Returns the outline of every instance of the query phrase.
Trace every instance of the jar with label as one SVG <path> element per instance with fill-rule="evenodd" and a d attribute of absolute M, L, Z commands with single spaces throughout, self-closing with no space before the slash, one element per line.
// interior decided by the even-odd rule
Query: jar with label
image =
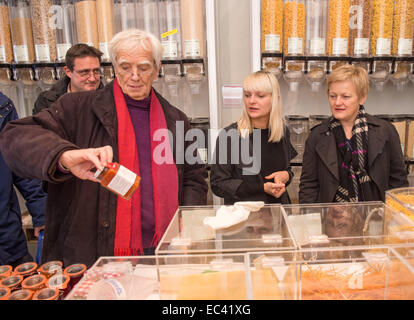
<path fill-rule="evenodd" d="M 372 0 L 372 16 L 371 39 L 371 56 L 387 56 L 391 55 L 391 45 L 393 29 L 392 25 L 393 23 L 393 10 L 394 12 L 393 0 Z"/>
<path fill-rule="evenodd" d="M 35 52 L 37 62 L 53 62 L 57 60 L 56 43 L 56 35 L 52 25 L 51 24 L 52 20 L 54 17 L 52 9 L 52 0 L 30 0 L 33 33 Z"/>
<path fill-rule="evenodd" d="M 109 61 L 109 43 L 115 33 L 114 14 L 113 0 L 96 0 L 97 21 L 98 27 L 99 49 L 103 53 L 102 58 L 103 61 Z"/>
<path fill-rule="evenodd" d="M 132 196 L 135 191 L 139 188 L 140 181 L 140 177 L 130 170 L 123 166 L 118 163 L 109 163 L 105 166 L 103 170 L 97 170 L 95 174 L 95 178 L 100 182 L 101 186 L 115 193 L 125 200 L 129 200 Z"/>
<path fill-rule="evenodd" d="M 289 128 L 290 136 L 290 140 L 298 155 L 291 161 L 296 163 L 300 163 L 302 162 L 305 145 L 307 139 L 309 134 L 309 118 L 305 116 L 299 115 L 287 115 L 286 118 L 287 127 Z"/>
<path fill-rule="evenodd" d="M 392 54 L 394 56 L 411 56 L 412 54 L 413 43 L 412 43 L 414 28 L 414 0 L 395 0 L 394 3 L 393 35 Z"/>
<path fill-rule="evenodd" d="M 137 3 L 140 3 L 140 8 L 142 8 L 142 12 L 140 14 L 142 17 L 144 25 L 143 24 L 143 29 L 151 33 L 157 37 L 159 40 L 160 38 L 160 32 L 158 4 L 158 0 L 138 0 Z"/>
<path fill-rule="evenodd" d="M 179 0 L 162 0 L 159 3 L 160 25 L 161 42 L 163 46 L 163 59 L 176 59 L 181 57 L 181 36 L 180 13 L 180 5 Z"/>
<path fill-rule="evenodd" d="M 0 0 L 0 63 L 11 63 L 13 59 L 12 43 L 10 26 L 9 11 L 6 0 Z"/>
<path fill-rule="evenodd" d="M 368 57 L 370 52 L 369 51 L 370 46 L 369 45 L 371 28 L 372 12 L 371 1 L 359 0 L 351 0 L 350 6 L 349 27 L 349 39 L 350 55 L 356 57 Z"/>
<path fill-rule="evenodd" d="M 305 49 L 305 33 L 306 29 L 305 22 L 306 12 L 305 1 L 291 0 L 286 0 L 284 6 L 284 46 L 283 51 L 284 55 L 288 55 L 299 56 L 304 55 Z"/>
<path fill-rule="evenodd" d="M 283 0 L 262 0 L 261 5 L 261 51 L 268 53 L 282 53 L 283 37 Z"/>
<path fill-rule="evenodd" d="M 308 0 L 306 4 L 306 52 L 305 50 L 307 56 L 326 56 L 326 43 L 327 21 L 327 12 L 328 0 Z"/>
<path fill-rule="evenodd" d="M 115 29 L 116 33 L 129 29 L 137 28 L 136 20 L 135 15 L 135 0 L 115 0 L 114 4 L 115 20 Z"/>
<path fill-rule="evenodd" d="M 35 54 L 33 37 L 32 22 L 31 18 L 30 5 L 28 0 L 10 0 L 9 3 L 10 20 L 11 30 L 13 49 L 14 58 L 14 62 L 19 63 L 33 63 L 35 60 Z"/>
<path fill-rule="evenodd" d="M 192 58 L 203 58 L 205 54 L 204 20 L 203 17 L 203 0 L 181 0 L 180 12 L 181 16 L 182 42 L 183 58 L 187 59 Z"/>
<path fill-rule="evenodd" d="M 52 6 L 54 28 L 55 32 L 56 39 L 57 55 L 57 60 L 61 62 L 65 61 L 66 53 L 76 42 L 75 15 L 75 11 L 74 7 L 73 0 L 53 0 L 53 8 Z"/>
<path fill-rule="evenodd" d="M 96 0 L 75 0 L 75 15 L 76 19 L 77 41 L 79 43 L 84 43 L 99 49 L 99 38 L 97 20 L 97 15 Z"/>
<path fill-rule="evenodd" d="M 328 9 L 328 56 L 348 56 L 349 23 L 350 0 L 329 0 Z"/>

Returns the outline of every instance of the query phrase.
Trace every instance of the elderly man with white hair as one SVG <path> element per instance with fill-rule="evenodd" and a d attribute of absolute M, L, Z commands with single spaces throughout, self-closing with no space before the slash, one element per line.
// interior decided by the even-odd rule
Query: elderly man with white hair
<path fill-rule="evenodd" d="M 154 35 L 138 29 L 132 29 L 118 33 L 111 41 L 109 50 L 116 77 L 114 81 L 99 91 L 72 93 L 63 96 L 49 108 L 33 116 L 11 122 L 0 135 L 1 152 L 11 169 L 22 177 L 42 179 L 49 182 L 46 216 L 46 228 L 41 261 L 62 260 L 65 266 L 74 263 L 83 263 L 90 267 L 99 256 L 152 254 L 179 205 L 206 205 L 207 190 L 205 166 L 199 161 L 188 160 L 190 154 L 199 160 L 190 141 L 184 139 L 190 126 L 186 115 L 174 107 L 152 88 L 152 84 L 158 75 L 161 63 L 162 45 Z M 111 162 L 117 162 L 141 176 L 141 184 L 130 200 L 126 200 L 100 186 L 93 174 L 96 169 L 101 170 Z"/>

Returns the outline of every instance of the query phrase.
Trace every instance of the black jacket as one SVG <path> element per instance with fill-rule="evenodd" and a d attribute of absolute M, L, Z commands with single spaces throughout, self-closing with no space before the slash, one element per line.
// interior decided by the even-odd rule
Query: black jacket
<path fill-rule="evenodd" d="M 67 150 L 81 148 L 93 148 L 111 145 L 114 153 L 113 161 L 118 162 L 118 124 L 113 92 L 113 83 L 109 83 L 101 90 L 65 94 L 49 108 L 34 116 L 10 122 L 0 135 L 0 143 L 5 159 L 12 169 L 22 176 L 41 179 L 48 181 L 48 190 L 46 214 L 46 228 L 42 256 L 42 261 L 61 260 L 66 265 L 77 263 L 83 263 L 90 267 L 101 256 L 110 256 L 114 254 L 117 196 L 94 182 L 80 180 L 69 174 L 61 174 L 57 169 L 57 161 L 62 153 Z M 192 165 L 187 163 L 177 164 L 179 201 L 179 205 L 206 205 L 208 188 L 205 178 L 205 166 L 196 164 Z M 176 146 L 178 142 L 176 122 L 183 121 L 185 132 L 191 127 L 186 115 L 157 94 L 165 115 L 168 130 L 172 133 L 174 141 L 172 146 Z M 173 147 L 175 160 L 177 148 Z M 183 146 L 188 147 L 191 142 L 186 142 Z M 167 180 L 164 188 L 168 188 Z"/>
<path fill-rule="evenodd" d="M 339 171 L 337 149 L 335 138 L 329 129 L 329 120 L 325 120 L 319 125 L 314 127 L 306 143 L 303 161 L 302 172 L 300 182 L 299 203 L 328 203 L 333 202 L 339 183 Z M 375 199 L 363 199 L 366 201 L 385 201 L 385 191 L 389 189 L 408 186 L 407 173 L 403 158 L 399 136 L 394 126 L 388 122 L 367 114 L 368 128 L 368 166 L 367 171 L 373 182 L 377 187 L 379 193 Z"/>
<path fill-rule="evenodd" d="M 70 82 L 70 78 L 66 75 L 53 85 L 50 90 L 43 91 L 38 97 L 34 104 L 33 115 L 36 114 L 42 110 L 51 106 L 54 102 L 58 100 L 58 98 L 67 93 L 67 89 Z M 103 83 L 101 81 L 98 90 L 104 87 Z"/>
<path fill-rule="evenodd" d="M 238 201 L 263 201 L 268 204 L 267 195 L 263 189 L 265 182 L 260 173 L 251 174 L 245 174 L 249 169 L 252 173 L 256 170 L 251 171 L 251 164 L 231 164 L 231 159 L 232 147 L 235 143 L 228 139 L 226 151 L 227 153 L 227 163 L 220 163 L 220 141 L 224 141 L 223 136 L 227 135 L 229 130 L 237 130 L 237 123 L 233 123 L 221 131 L 217 140 L 216 147 L 213 158 L 214 160 L 211 166 L 211 171 L 210 182 L 212 191 L 216 196 L 224 198 L 224 204 L 232 204 Z M 291 182 L 293 175 L 290 165 L 290 161 L 298 154 L 291 144 L 289 130 L 285 129 L 285 134 L 281 141 L 284 152 L 279 156 L 284 157 L 285 163 L 285 170 L 289 172 L 289 180 L 286 186 Z M 244 181 L 251 187 L 251 192 L 248 197 L 240 198 L 237 194 L 238 189 Z M 281 197 L 281 203 L 288 204 L 290 201 L 287 191 Z M 242 148 L 239 148 L 238 159 L 241 159 Z M 250 138 L 250 151 L 252 155 L 252 142 Z M 242 138 L 238 134 L 239 144 Z"/>

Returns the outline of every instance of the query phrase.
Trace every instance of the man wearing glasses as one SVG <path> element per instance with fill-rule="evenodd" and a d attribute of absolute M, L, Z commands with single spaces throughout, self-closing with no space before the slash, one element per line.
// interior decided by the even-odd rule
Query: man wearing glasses
<path fill-rule="evenodd" d="M 190 124 L 186 115 L 163 98 L 152 86 L 159 73 L 163 48 L 160 42 L 153 34 L 137 29 L 129 29 L 121 32 L 114 36 L 109 45 L 109 51 L 116 78 L 101 90 L 82 92 L 64 95 L 49 108 L 36 115 L 9 123 L 0 135 L 0 147 L 6 161 L 17 174 L 49 181 L 46 214 L 46 228 L 42 256 L 42 261 L 61 260 L 66 265 L 82 262 L 89 267 L 101 256 L 131 256 L 144 254 L 149 255 L 153 254 L 179 205 L 183 206 L 206 205 L 207 199 L 206 166 L 201 162 L 192 160 L 197 157 L 197 150 L 192 146 L 194 142 L 183 138 L 190 132 Z M 99 185 L 94 173 L 95 169 L 102 170 L 111 162 L 118 162 L 141 177 L 140 185 L 130 200 L 125 200 Z"/>
<path fill-rule="evenodd" d="M 36 114 L 45 108 L 47 108 L 65 93 L 87 91 L 96 90 L 104 87 L 101 81 L 101 72 L 100 65 L 102 52 L 93 47 L 83 43 L 80 43 L 73 46 L 67 51 L 65 59 L 65 66 L 64 68 L 66 75 L 60 80 L 49 90 L 42 92 L 37 99 L 34 105 L 33 114 Z"/>

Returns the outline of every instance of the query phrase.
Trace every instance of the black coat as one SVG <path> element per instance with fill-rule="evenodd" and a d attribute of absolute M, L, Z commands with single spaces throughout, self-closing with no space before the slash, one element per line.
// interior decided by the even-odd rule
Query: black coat
<path fill-rule="evenodd" d="M 230 129 L 237 130 L 237 123 L 234 123 L 223 129 L 220 133 L 216 143 L 216 147 L 213 158 L 214 162 L 211 166 L 210 182 L 212 191 L 216 196 L 224 198 L 224 204 L 231 204 L 238 201 L 261 201 L 268 202 L 267 195 L 263 189 L 265 181 L 260 173 L 252 174 L 244 174 L 243 170 L 250 171 L 251 164 L 244 164 L 240 162 L 239 164 L 231 164 L 231 155 L 233 142 L 227 144 L 226 153 L 227 151 L 227 163 L 220 163 L 220 143 L 221 137 L 226 135 Z M 285 134 L 281 141 L 283 149 L 283 154 L 274 156 L 280 156 L 284 158 L 285 167 L 289 174 L 290 178 L 286 185 L 288 185 L 293 177 L 293 173 L 290 166 L 290 161 L 298 154 L 292 146 L 290 142 L 290 137 L 289 130 L 285 129 Z M 237 190 L 244 181 L 252 186 L 256 186 L 249 197 L 241 198 L 237 196 Z M 290 200 L 287 191 L 281 197 L 281 202 L 285 204 L 290 203 Z M 239 147 L 238 159 L 242 159 L 241 155 L 242 149 Z M 250 151 L 252 155 L 252 142 L 250 138 Z M 238 134 L 238 141 L 239 145 L 242 138 Z"/>
<path fill-rule="evenodd" d="M 305 146 L 302 171 L 300 182 L 299 203 L 328 203 L 333 202 L 339 183 L 339 170 L 336 141 L 334 136 L 329 129 L 329 120 L 326 120 L 319 125 L 313 128 Z M 366 201 L 385 201 L 385 191 L 389 189 L 408 186 L 407 173 L 403 158 L 399 136 L 394 126 L 388 122 L 367 114 L 368 128 L 368 166 L 367 171 L 373 182 L 376 186 L 377 192 L 376 198 L 372 199 L 363 199 Z"/>
<path fill-rule="evenodd" d="M 42 110 L 51 106 L 55 102 L 63 95 L 67 93 L 67 89 L 71 79 L 66 75 L 52 86 L 50 90 L 47 90 L 40 93 L 34 104 L 34 107 L 32 111 L 33 115 L 38 113 Z M 104 86 L 101 81 L 98 89 L 102 89 Z"/>
<path fill-rule="evenodd" d="M 42 261 L 62 260 L 64 264 L 83 263 L 89 267 L 101 256 L 112 256 L 114 252 L 117 196 L 94 182 L 80 180 L 71 175 L 61 174 L 57 169 L 57 161 L 62 153 L 67 150 L 82 148 L 93 148 L 111 145 L 114 153 L 114 161 L 118 161 L 117 116 L 113 93 L 113 86 L 111 82 L 101 90 L 65 94 L 55 104 L 34 116 L 10 122 L 0 135 L 0 144 L 6 161 L 15 172 L 24 177 L 41 179 L 48 182 L 48 192 L 46 214 L 46 226 L 42 257 Z M 201 165 L 177 164 L 179 199 L 179 205 L 206 205 L 208 185 L 205 180 L 205 166 Z M 173 135 L 175 147 L 177 141 L 176 122 L 182 120 L 186 131 L 191 127 L 186 115 L 157 94 L 165 115 L 167 127 Z M 168 180 L 164 186 L 168 189 Z M 176 155 L 174 146 L 174 160 Z"/>

